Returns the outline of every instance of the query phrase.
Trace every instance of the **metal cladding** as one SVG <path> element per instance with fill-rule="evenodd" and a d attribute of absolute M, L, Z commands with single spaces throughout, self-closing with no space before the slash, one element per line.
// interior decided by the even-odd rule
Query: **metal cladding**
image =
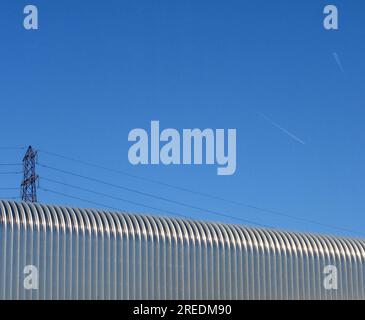
<path fill-rule="evenodd" d="M 81 209 L 26 203 L 0 201 L 0 299 L 361 299 L 365 298 L 364 276 L 365 240 L 287 232 L 192 220 Z M 338 287 L 325 288 L 327 266 L 336 266 L 338 273 L 332 273 L 332 285 L 337 279 Z M 31 270 L 39 271 L 31 274 Z"/>

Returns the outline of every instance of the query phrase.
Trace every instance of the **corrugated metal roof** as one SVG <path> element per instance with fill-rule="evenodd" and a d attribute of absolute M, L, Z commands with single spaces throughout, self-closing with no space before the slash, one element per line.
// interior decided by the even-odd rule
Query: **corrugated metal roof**
<path fill-rule="evenodd" d="M 116 212 L 4 201 L 0 201 L 0 299 L 365 299 L 364 274 L 365 240 L 359 239 L 282 231 L 229 224 Z M 29 291 L 23 286 L 24 267 L 28 265 L 34 265 L 39 271 L 39 289 Z M 327 290 L 324 285 L 326 276 L 324 272 L 327 265 L 335 266 L 338 271 L 338 289 Z"/>

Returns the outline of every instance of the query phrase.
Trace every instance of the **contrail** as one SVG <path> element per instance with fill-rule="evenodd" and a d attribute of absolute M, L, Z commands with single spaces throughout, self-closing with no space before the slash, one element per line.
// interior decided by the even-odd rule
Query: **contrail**
<path fill-rule="evenodd" d="M 260 115 L 262 117 L 275 127 L 282 131 L 283 132 L 296 141 L 303 145 L 305 145 L 305 142 L 292 133 L 290 132 L 286 129 L 281 126 L 277 123 L 272 120 L 265 115 L 261 113 L 258 113 L 258 115 Z"/>
<path fill-rule="evenodd" d="M 344 72 L 344 70 L 340 59 L 337 53 L 335 52 L 333 52 L 333 56 L 335 60 L 341 71 L 342 72 Z"/>

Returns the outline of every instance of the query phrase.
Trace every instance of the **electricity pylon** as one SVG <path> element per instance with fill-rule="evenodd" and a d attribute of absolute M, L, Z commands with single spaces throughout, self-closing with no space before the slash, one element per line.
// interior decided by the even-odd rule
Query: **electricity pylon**
<path fill-rule="evenodd" d="M 36 165 L 37 151 L 34 151 L 32 147 L 29 146 L 25 155 L 23 159 L 23 180 L 21 184 L 21 195 L 22 201 L 29 202 L 37 202 L 36 183 L 38 179 L 38 175 L 36 173 Z"/>

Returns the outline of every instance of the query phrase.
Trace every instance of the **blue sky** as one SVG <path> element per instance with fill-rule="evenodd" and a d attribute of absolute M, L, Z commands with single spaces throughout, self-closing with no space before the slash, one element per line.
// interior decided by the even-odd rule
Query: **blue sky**
<path fill-rule="evenodd" d="M 364 123 L 365 117 L 365 25 L 365 4 L 361 1 L 202 1 L 151 1 L 147 0 L 133 1 L 31 1 L 39 9 L 39 31 L 26 31 L 23 27 L 23 7 L 30 2 L 5 0 L 1 2 L 0 17 L 0 146 L 25 146 L 31 144 L 36 148 L 86 160 L 133 174 L 295 216 L 365 233 L 364 203 L 365 179 Z M 159 120 L 162 128 L 237 128 L 237 170 L 234 176 L 218 177 L 214 166 L 131 166 L 128 161 L 128 132 L 134 128 L 149 128 L 150 120 Z M 64 169 L 223 213 L 282 229 L 347 234 L 352 234 L 286 218 L 265 212 L 199 196 L 75 163 L 41 153 L 38 160 L 44 164 Z M 239 223 L 234 219 L 221 217 L 109 187 L 39 167 L 42 187 L 131 211 L 161 213 L 168 209 L 195 218 Z M 160 208 L 159 212 L 54 184 L 41 178 L 50 178 Z M 339 31 L 326 31 L 323 27 L 323 9 L 326 4 L 336 4 L 339 11 Z M 90 207 L 88 203 L 39 190 L 40 202 Z M 23 150 L 0 150 L 1 163 L 18 162 Z M 21 177 L 2 175 L 0 179 L 0 187 L 17 187 Z M 301 139 L 305 144 L 300 143 L 266 120 L 271 120 Z M 18 195 L 18 191 L 0 191 L 2 198 Z M 334 52 L 340 58 L 343 70 L 336 63 Z"/>

